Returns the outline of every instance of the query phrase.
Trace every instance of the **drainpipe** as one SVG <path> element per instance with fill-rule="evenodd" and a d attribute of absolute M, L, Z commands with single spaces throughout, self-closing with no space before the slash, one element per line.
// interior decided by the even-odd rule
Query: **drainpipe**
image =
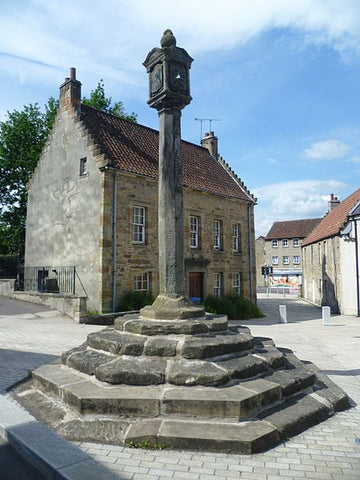
<path fill-rule="evenodd" d="M 355 216 L 351 216 L 354 223 L 355 243 L 355 248 L 356 268 L 356 278 L 357 298 L 357 316 L 360 317 L 360 295 L 359 274 L 359 248 L 358 239 L 357 224 L 357 220 Z"/>
<path fill-rule="evenodd" d="M 116 257 L 117 251 L 117 240 L 116 242 L 117 224 L 116 220 L 117 218 L 117 189 L 118 171 L 116 168 L 114 174 L 113 190 L 113 194 L 112 217 L 112 312 L 116 312 L 116 279 L 117 261 Z"/>
<path fill-rule="evenodd" d="M 252 203 L 248 203 L 248 244 L 249 266 L 249 286 L 250 300 L 253 301 L 253 288 L 254 290 L 253 281 L 253 254 L 252 233 L 252 224 L 251 220 L 252 216 L 252 211 L 253 205 Z"/>

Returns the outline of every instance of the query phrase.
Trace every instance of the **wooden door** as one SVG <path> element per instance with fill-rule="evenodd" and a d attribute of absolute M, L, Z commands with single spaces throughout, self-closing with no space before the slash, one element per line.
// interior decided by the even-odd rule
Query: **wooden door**
<path fill-rule="evenodd" d="M 201 272 L 189 272 L 189 296 L 191 300 L 195 302 L 197 301 L 201 301 L 203 298 L 203 273 Z"/>

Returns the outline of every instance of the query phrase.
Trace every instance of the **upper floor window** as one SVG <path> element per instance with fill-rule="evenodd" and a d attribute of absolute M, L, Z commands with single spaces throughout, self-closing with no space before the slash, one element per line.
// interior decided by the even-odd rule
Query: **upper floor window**
<path fill-rule="evenodd" d="M 293 256 L 293 264 L 296 265 L 300 264 L 300 257 L 298 256 Z"/>
<path fill-rule="evenodd" d="M 283 256 L 283 264 L 285 265 L 289 265 L 289 256 Z"/>
<path fill-rule="evenodd" d="M 145 244 L 145 225 L 146 217 L 145 219 L 146 213 L 144 207 L 134 206 L 133 209 L 133 213 L 132 224 L 133 228 L 132 235 L 132 239 L 133 243 L 141 244 Z"/>
<path fill-rule="evenodd" d="M 80 166 L 79 175 L 82 176 L 86 175 L 88 173 L 87 168 L 87 157 L 84 157 L 80 159 Z"/>
<path fill-rule="evenodd" d="M 217 220 L 214 220 L 213 223 L 213 235 L 214 249 L 217 250 L 221 250 L 222 245 L 221 244 L 221 222 Z"/>
<path fill-rule="evenodd" d="M 241 277 L 240 273 L 234 273 L 232 279 L 232 288 L 233 294 L 238 295 L 242 294 L 241 293 Z"/>
<path fill-rule="evenodd" d="M 298 247 L 300 246 L 300 242 L 299 238 L 293 238 L 293 247 Z"/>
<path fill-rule="evenodd" d="M 278 256 L 272 256 L 272 264 L 274 265 L 278 265 L 279 261 L 279 260 Z"/>
<path fill-rule="evenodd" d="M 272 240 L 272 246 L 273 248 L 277 248 L 278 246 L 278 240 Z"/>
<path fill-rule="evenodd" d="M 288 239 L 283 239 L 282 242 L 282 247 L 286 247 L 285 248 L 289 246 L 288 241 Z"/>
<path fill-rule="evenodd" d="M 222 295 L 222 273 L 220 272 L 214 274 L 214 282 L 213 289 L 215 298 L 216 297 L 221 297 Z"/>
<path fill-rule="evenodd" d="M 146 272 L 144 273 L 136 274 L 134 277 L 134 290 L 136 291 L 143 292 L 147 292 L 151 291 L 151 272 Z"/>
<path fill-rule="evenodd" d="M 233 224 L 232 226 L 232 230 L 233 248 L 233 252 L 239 252 L 240 250 L 240 225 L 238 224 Z"/>
<path fill-rule="evenodd" d="M 193 248 L 199 248 L 199 217 L 195 216 L 190 216 L 190 247 Z"/>

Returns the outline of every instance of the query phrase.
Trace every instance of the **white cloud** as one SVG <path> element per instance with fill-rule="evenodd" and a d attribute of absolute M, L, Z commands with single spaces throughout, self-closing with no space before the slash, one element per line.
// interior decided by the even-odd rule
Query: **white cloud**
<path fill-rule="evenodd" d="M 325 44 L 340 51 L 352 49 L 359 53 L 360 37 L 360 3 L 356 0 L 291 0 L 222 0 L 221 7 L 207 0 L 172 2 L 165 0 L 108 0 L 100 5 L 96 0 L 28 0 L 19 7 L 18 2 L 3 2 L 0 20 L 0 44 L 3 55 L 0 70 L 9 70 L 8 61 L 12 58 L 18 59 L 13 76 L 19 76 L 21 68 L 23 77 L 32 80 L 39 78 L 39 68 L 31 68 L 30 63 L 63 70 L 73 66 L 80 67 L 83 81 L 95 74 L 104 76 L 104 69 L 110 78 L 126 85 L 137 84 L 138 75 L 142 68 L 141 64 L 150 48 L 157 46 L 164 28 L 172 28 L 180 46 L 184 46 L 193 55 L 242 45 L 251 38 L 273 28 L 289 28 L 303 34 L 306 42 Z"/>
<path fill-rule="evenodd" d="M 327 140 L 325 141 L 317 142 L 312 144 L 309 148 L 305 149 L 305 157 L 316 160 L 323 160 L 335 159 L 343 157 L 349 152 L 350 146 L 338 140 Z"/>
<path fill-rule="evenodd" d="M 252 193 L 258 198 L 258 204 L 255 209 L 256 235 L 266 235 L 274 221 L 298 219 L 322 217 L 327 211 L 327 204 L 330 194 L 333 193 L 337 196 L 341 197 L 340 193 L 346 188 L 346 184 L 342 182 L 334 180 L 323 181 L 311 180 L 304 180 L 296 182 L 288 182 L 266 185 L 260 188 L 254 189 Z"/>

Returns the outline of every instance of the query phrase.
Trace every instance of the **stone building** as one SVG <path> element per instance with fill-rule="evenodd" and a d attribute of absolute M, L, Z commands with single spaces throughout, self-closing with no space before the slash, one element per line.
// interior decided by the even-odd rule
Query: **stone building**
<path fill-rule="evenodd" d="M 296 285 L 301 284 L 302 278 L 302 269 L 301 246 L 304 239 L 316 226 L 322 220 L 319 218 L 307 219 L 280 221 L 274 222 L 272 226 L 264 239 L 258 240 L 263 246 L 260 250 L 256 260 L 257 266 L 257 274 L 261 271 L 261 267 L 265 265 L 273 267 L 273 273 L 270 279 L 272 284 L 287 283 Z"/>
<path fill-rule="evenodd" d="M 75 69 L 71 69 L 71 74 L 60 87 L 60 103 L 53 129 L 29 185 L 25 263 L 25 268 L 47 266 L 46 275 L 56 281 L 57 267 L 70 265 L 76 267 L 76 292 L 87 296 L 87 309 L 103 312 L 115 311 L 125 291 L 132 290 L 158 292 L 157 188 L 158 166 L 158 131 L 132 123 L 81 104 L 81 83 L 75 78 Z M 186 282 L 189 296 L 198 299 L 210 294 L 238 293 L 255 300 L 254 206 L 256 201 L 241 181 L 219 155 L 217 149 L 217 139 L 212 131 L 202 139 L 202 147 L 182 140 L 183 165 Z"/>
<path fill-rule="evenodd" d="M 307 238 L 303 242 L 303 297 L 319 306 L 330 306 L 333 313 L 340 313 L 346 315 L 359 315 L 359 301 L 360 297 L 359 276 L 359 248 L 358 233 L 360 229 L 360 188 L 343 201 L 335 205 Z"/>

